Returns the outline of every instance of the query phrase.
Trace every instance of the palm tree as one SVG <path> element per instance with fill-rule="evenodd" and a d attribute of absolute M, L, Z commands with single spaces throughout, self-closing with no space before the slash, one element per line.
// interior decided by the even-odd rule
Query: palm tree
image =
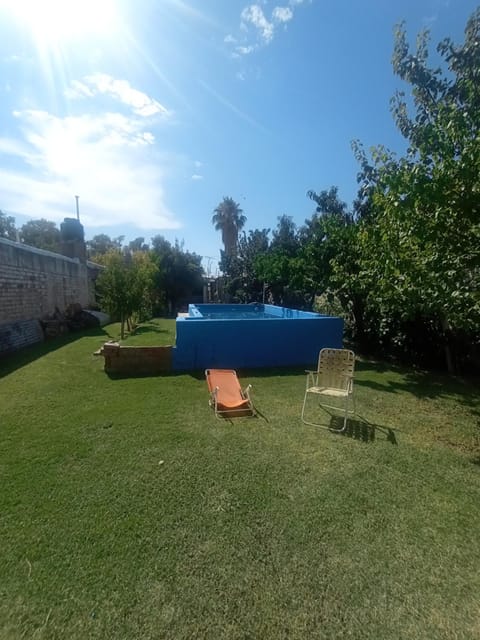
<path fill-rule="evenodd" d="M 212 224 L 214 224 L 216 230 L 222 231 L 222 239 L 225 249 L 225 255 L 230 257 L 236 255 L 237 251 L 238 237 L 239 232 L 243 227 L 247 219 L 239 205 L 231 197 L 224 197 L 222 201 L 215 209 L 212 218 Z"/>

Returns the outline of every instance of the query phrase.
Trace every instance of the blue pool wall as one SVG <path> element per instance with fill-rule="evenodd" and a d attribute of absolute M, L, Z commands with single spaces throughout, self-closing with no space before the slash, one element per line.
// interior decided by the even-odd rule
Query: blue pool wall
<path fill-rule="evenodd" d="M 319 350 L 324 347 L 341 348 L 343 340 L 343 318 L 328 316 L 271 305 L 218 305 L 199 304 L 189 306 L 189 316 L 176 319 L 176 345 L 172 350 L 173 360 L 172 365 L 174 370 L 190 370 L 212 368 L 244 368 L 298 366 L 316 366 Z M 251 318 L 216 319 L 215 314 L 251 314 Z M 274 317 L 263 317 L 264 313 Z"/>

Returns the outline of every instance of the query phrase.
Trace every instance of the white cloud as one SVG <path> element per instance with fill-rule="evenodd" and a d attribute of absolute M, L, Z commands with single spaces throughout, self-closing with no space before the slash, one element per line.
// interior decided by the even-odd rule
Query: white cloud
<path fill-rule="evenodd" d="M 261 38 L 266 44 L 270 43 L 274 35 L 274 25 L 268 21 L 263 12 L 262 8 L 258 5 L 254 4 L 255 5 L 250 5 L 244 8 L 241 13 L 241 19 L 244 24 L 245 25 L 249 23 L 253 25 L 258 31 Z"/>
<path fill-rule="evenodd" d="M 93 92 L 86 84 L 76 80 L 73 80 L 68 88 L 64 92 L 67 98 L 72 99 L 90 97 L 94 96 Z"/>
<path fill-rule="evenodd" d="M 195 160 L 194 162 L 194 166 L 198 169 L 202 167 L 203 167 L 203 162 L 199 161 L 200 160 Z"/>
<path fill-rule="evenodd" d="M 282 7 L 278 6 L 273 9 L 272 17 L 275 22 L 286 23 L 290 21 L 293 17 L 293 10 L 289 7 Z"/>
<path fill-rule="evenodd" d="M 145 130 L 144 119 L 111 112 L 62 117 L 38 110 L 24 110 L 13 112 L 19 124 L 20 140 L 0 138 L 0 153 L 15 161 L 15 169 L 7 167 L 7 162 L 2 162 L 0 173 L 2 188 L 2 205 L 5 209 L 36 217 L 45 217 L 59 222 L 71 211 L 73 195 L 80 194 L 82 203 L 81 212 L 82 221 L 90 227 L 130 224 L 147 229 L 174 229 L 181 227 L 165 203 L 163 186 L 164 175 L 159 158 L 155 154 L 153 146 L 155 139 L 151 131 Z"/>
<path fill-rule="evenodd" d="M 12 138 L 0 138 L 0 154 L 10 155 L 25 159 L 29 156 L 29 148 L 25 145 L 17 140 Z"/>
<path fill-rule="evenodd" d="M 191 177 L 192 180 L 195 181 L 200 181 L 204 179 L 204 176 L 199 174 L 193 174 Z"/>
<path fill-rule="evenodd" d="M 132 87 L 127 80 L 116 79 L 107 74 L 101 73 L 97 73 L 84 77 L 82 82 L 74 81 L 65 93 L 70 99 L 77 98 L 92 97 L 99 94 L 105 94 L 119 101 L 125 105 L 130 107 L 135 114 L 145 117 L 158 115 L 163 117 L 167 117 L 171 115 L 170 111 L 157 100 L 138 90 Z"/>
<path fill-rule="evenodd" d="M 250 54 L 251 53 L 256 50 L 257 47 L 253 45 L 249 45 L 247 46 L 239 46 L 235 47 L 234 56 L 234 57 L 238 57 Z"/>
<path fill-rule="evenodd" d="M 276 30 L 282 25 L 286 26 L 294 17 L 296 8 L 303 4 L 311 3 L 312 0 L 289 0 L 285 6 L 274 6 L 270 19 L 266 15 L 260 4 L 252 4 L 244 7 L 240 16 L 241 20 L 240 25 L 241 36 L 237 38 L 230 34 L 224 38 L 224 42 L 228 44 L 232 45 L 232 57 L 236 58 L 240 58 L 253 52 L 264 46 L 268 45 L 273 41 Z M 255 41 L 252 43 L 252 30 Z M 263 0 L 261 4 L 266 5 L 266 1 Z"/>
<path fill-rule="evenodd" d="M 422 22 L 428 26 L 430 26 L 436 22 L 438 21 L 439 15 L 440 14 L 431 14 L 433 15 L 425 16 L 422 18 Z"/>

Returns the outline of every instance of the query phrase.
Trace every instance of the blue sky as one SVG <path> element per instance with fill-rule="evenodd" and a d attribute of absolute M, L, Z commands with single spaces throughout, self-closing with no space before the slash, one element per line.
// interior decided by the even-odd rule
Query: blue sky
<path fill-rule="evenodd" d="M 404 19 L 412 42 L 423 27 L 431 29 L 432 45 L 445 36 L 461 41 L 466 20 L 478 3 L 468 0 L 258 0 L 253 4 L 240 0 L 0 0 L 0 208 L 23 224 L 28 219 L 44 217 L 58 222 L 75 213 L 75 195 L 80 195 L 80 211 L 87 238 L 99 233 L 150 238 L 157 234 L 184 241 L 185 248 L 205 256 L 204 264 L 214 271 L 221 246 L 220 235 L 211 225 L 212 211 L 225 195 L 239 202 L 247 217 L 246 229 L 275 227 L 279 215 L 288 214 L 300 225 L 314 210 L 305 193 L 338 184 L 342 198 L 350 203 L 355 195 L 357 166 L 350 148 L 351 139 L 360 139 L 366 147 L 381 143 L 400 152 L 404 146 L 389 113 L 389 99 L 401 84 L 391 70 L 394 24 Z"/>

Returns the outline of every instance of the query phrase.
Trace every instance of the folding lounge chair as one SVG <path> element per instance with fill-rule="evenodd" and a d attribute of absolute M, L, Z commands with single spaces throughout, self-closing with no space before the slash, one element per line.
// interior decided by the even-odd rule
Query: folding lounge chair
<path fill-rule="evenodd" d="M 347 415 L 355 413 L 353 390 L 353 377 L 355 361 L 355 356 L 352 351 L 343 349 L 331 349 L 327 348 L 321 350 L 316 371 L 306 371 L 307 375 L 306 388 L 302 411 L 302 421 L 306 424 L 317 426 L 331 430 L 341 432 L 345 431 L 347 424 Z M 328 426 L 305 419 L 307 400 L 310 394 L 317 396 L 325 396 L 329 398 L 337 398 L 344 401 L 344 406 L 325 404 L 320 401 L 319 406 L 323 408 L 335 409 L 342 412 L 344 416 L 342 429 L 332 429 Z M 349 411 L 349 403 L 352 398 L 353 410 Z"/>
<path fill-rule="evenodd" d="M 249 394 L 251 384 L 242 390 L 235 371 L 222 369 L 207 369 L 205 373 L 210 396 L 209 404 L 214 408 L 216 417 L 255 416 L 255 410 Z"/>

